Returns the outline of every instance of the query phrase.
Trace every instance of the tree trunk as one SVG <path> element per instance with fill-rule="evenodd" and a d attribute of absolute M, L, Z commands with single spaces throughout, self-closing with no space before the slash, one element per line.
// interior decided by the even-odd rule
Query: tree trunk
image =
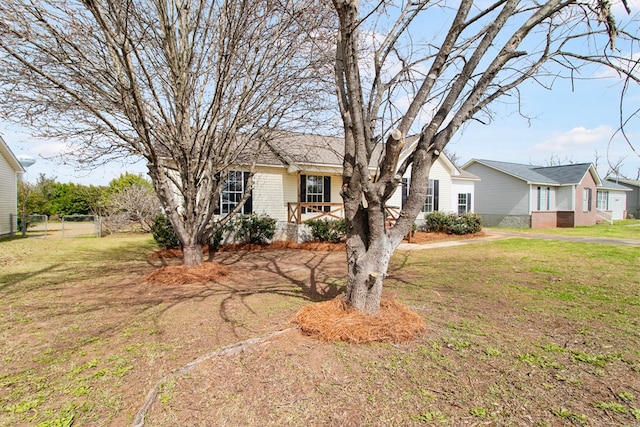
<path fill-rule="evenodd" d="M 383 280 L 386 275 L 389 263 L 393 249 L 390 241 L 386 238 L 384 242 L 378 242 L 367 250 L 358 245 L 354 246 L 347 244 L 347 258 L 348 266 L 347 293 L 345 301 L 349 306 L 366 313 L 374 315 L 379 312 L 382 293 Z"/>
<path fill-rule="evenodd" d="M 385 226 L 386 215 L 382 206 L 377 206 L 372 202 L 366 207 L 359 203 L 357 207 L 353 206 L 355 199 L 347 197 L 345 201 L 345 208 L 347 224 L 347 234 L 346 247 L 348 272 L 347 273 L 347 290 L 345 301 L 349 306 L 366 313 L 374 315 L 379 312 L 384 279 L 386 275 L 392 254 L 403 238 L 397 238 L 398 230 L 391 232 Z"/>
<path fill-rule="evenodd" d="M 191 267 L 200 265 L 203 263 L 203 259 L 202 246 L 197 244 L 192 245 L 183 246 L 183 261 L 185 266 Z"/>

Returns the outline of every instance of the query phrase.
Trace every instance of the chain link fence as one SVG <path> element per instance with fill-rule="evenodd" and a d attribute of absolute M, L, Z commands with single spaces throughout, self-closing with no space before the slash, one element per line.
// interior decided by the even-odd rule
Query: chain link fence
<path fill-rule="evenodd" d="M 103 222 L 101 217 L 96 215 L 66 215 L 59 218 L 51 219 L 46 215 L 35 214 L 24 216 L 17 216 L 10 213 L 11 236 L 20 235 L 23 237 L 36 237 L 43 238 L 48 236 L 53 237 L 101 237 L 101 231 Z"/>

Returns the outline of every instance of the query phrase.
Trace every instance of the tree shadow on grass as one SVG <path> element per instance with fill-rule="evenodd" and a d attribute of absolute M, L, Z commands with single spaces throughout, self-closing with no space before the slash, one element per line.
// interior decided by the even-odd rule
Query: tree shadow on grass
<path fill-rule="evenodd" d="M 232 330 L 232 335 L 238 337 L 264 332 L 265 309 L 279 311 L 278 320 L 301 304 L 294 301 L 319 301 L 333 298 L 342 291 L 341 281 L 345 267 L 344 254 L 293 250 L 217 253 L 213 261 L 227 266 L 232 273 L 218 281 L 174 286 L 156 285 L 146 281 L 146 275 L 155 268 L 170 263 L 180 264 L 182 260 L 142 259 L 139 253 L 120 253 L 121 262 L 106 264 L 97 262 L 108 254 L 96 252 L 84 255 L 66 264 L 53 264 L 35 272 L 4 275 L 0 296 L 12 293 L 12 310 L 25 320 L 24 324 L 14 326 L 13 331 L 18 335 L 31 333 L 34 324 L 47 338 L 32 344 L 37 347 L 49 346 L 59 351 L 79 351 L 96 337 L 107 339 L 121 336 L 136 323 L 153 323 L 160 332 L 166 327 L 161 321 L 168 312 L 193 304 L 215 303 L 219 320 Z M 216 320 L 203 313 L 201 321 L 214 324 Z M 262 297 L 276 297 L 262 307 L 260 302 Z M 75 328 L 72 334 L 68 328 Z"/>

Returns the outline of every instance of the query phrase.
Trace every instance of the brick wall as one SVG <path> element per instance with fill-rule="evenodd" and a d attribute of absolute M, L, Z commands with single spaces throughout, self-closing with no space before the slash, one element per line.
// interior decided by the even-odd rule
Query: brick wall
<path fill-rule="evenodd" d="M 535 229 L 540 228 L 555 228 L 557 225 L 557 220 L 556 211 L 532 211 L 531 218 L 531 228 Z"/>
<path fill-rule="evenodd" d="M 597 187 L 591 174 L 587 173 L 580 184 L 576 187 L 575 200 L 575 217 L 574 224 L 575 226 L 588 225 L 595 225 L 597 221 L 596 201 L 597 195 Z M 588 188 L 591 189 L 591 206 L 585 206 L 583 201 L 584 197 L 584 190 Z"/>

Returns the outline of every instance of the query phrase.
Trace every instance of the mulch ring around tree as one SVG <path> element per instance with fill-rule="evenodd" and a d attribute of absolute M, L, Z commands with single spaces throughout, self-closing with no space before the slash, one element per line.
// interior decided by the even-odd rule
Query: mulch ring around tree
<path fill-rule="evenodd" d="M 206 262 L 200 265 L 191 267 L 183 265 L 171 265 L 162 267 L 148 274 L 146 278 L 148 282 L 164 285 L 184 285 L 194 283 L 199 283 L 211 281 L 216 281 L 230 273 L 230 269 L 223 265 L 213 262 Z"/>
<path fill-rule="evenodd" d="M 377 315 L 370 315 L 351 308 L 345 304 L 343 296 L 339 296 L 331 300 L 317 303 L 306 306 L 299 310 L 292 320 L 292 323 L 297 324 L 302 332 L 324 341 L 340 341 L 358 344 L 370 342 L 379 342 L 396 343 L 410 341 L 426 330 L 426 326 L 422 317 L 391 297 L 383 297 L 381 302 L 380 311 Z"/>

